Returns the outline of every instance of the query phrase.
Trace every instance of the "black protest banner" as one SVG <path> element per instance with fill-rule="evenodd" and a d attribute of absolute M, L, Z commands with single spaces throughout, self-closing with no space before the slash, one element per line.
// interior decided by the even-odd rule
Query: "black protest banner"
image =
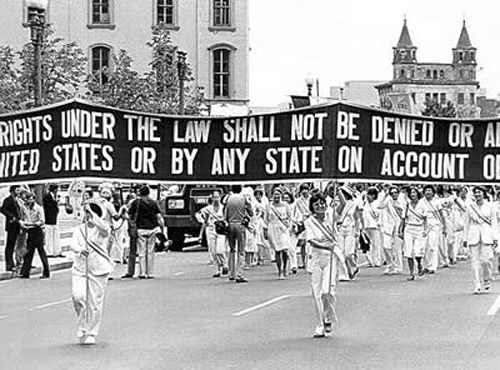
<path fill-rule="evenodd" d="M 403 115 L 342 104 L 339 104 L 335 128 L 334 150 L 324 154 L 334 156 L 335 169 L 333 176 L 337 178 L 383 181 L 425 182 L 442 183 L 491 183 L 500 180 L 500 119 L 482 120 L 457 120 Z"/>
<path fill-rule="evenodd" d="M 327 106 L 267 115 L 225 118 L 203 117 L 176 117 L 125 111 L 95 105 L 76 100 L 45 108 L 9 115 L 0 116 L 0 182 L 31 182 L 50 181 L 76 177 L 83 178 L 153 181 L 180 183 L 208 183 L 274 181 L 298 179 L 318 179 L 330 177 L 332 165 L 331 158 L 324 155 L 324 147 L 333 145 L 333 130 L 325 127 L 332 124 L 336 115 L 336 106 Z"/>

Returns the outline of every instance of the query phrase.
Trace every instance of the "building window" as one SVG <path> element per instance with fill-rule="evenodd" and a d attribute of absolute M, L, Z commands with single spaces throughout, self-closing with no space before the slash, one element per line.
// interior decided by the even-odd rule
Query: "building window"
<path fill-rule="evenodd" d="M 463 61 L 463 52 L 459 52 L 459 61 Z"/>
<path fill-rule="evenodd" d="M 415 70 L 411 70 L 411 78 L 414 79 L 415 77 Z"/>
<path fill-rule="evenodd" d="M 475 93 L 470 93 L 470 103 L 471 105 L 475 105 Z"/>
<path fill-rule="evenodd" d="M 110 63 L 111 49 L 105 46 L 96 46 L 91 49 L 91 73 L 100 86 L 108 82 L 108 76 L 107 72 L 110 67 Z"/>
<path fill-rule="evenodd" d="M 438 78 L 438 74 L 437 70 L 434 70 L 433 73 L 433 79 L 437 79 Z"/>
<path fill-rule="evenodd" d="M 440 70 L 440 78 L 443 79 L 445 77 L 444 72 L 444 70 Z"/>
<path fill-rule="evenodd" d="M 414 50 L 412 52 L 412 59 L 415 60 L 416 58 L 416 54 Z"/>
<path fill-rule="evenodd" d="M 461 78 L 461 80 L 464 76 L 464 72 L 465 71 L 461 70 L 459 72 L 459 78 Z"/>
<path fill-rule="evenodd" d="M 401 55 L 401 59 L 404 60 L 406 59 L 406 52 L 405 50 L 401 50 L 400 55 Z"/>
<path fill-rule="evenodd" d="M 433 100 L 437 102 L 438 100 L 439 94 L 437 93 L 432 93 L 432 100 Z"/>
<path fill-rule="evenodd" d="M 174 0 L 157 0 L 157 24 L 161 24 L 161 23 L 169 25 L 175 25 L 174 13 L 175 15 L 175 9 Z"/>
<path fill-rule="evenodd" d="M 213 0 L 213 23 L 214 27 L 231 27 L 231 13 L 230 0 Z"/>
<path fill-rule="evenodd" d="M 426 101 L 430 101 L 431 99 L 431 94 L 429 93 L 425 93 L 425 99 Z"/>
<path fill-rule="evenodd" d="M 475 60 L 475 53 L 474 52 L 470 52 L 470 56 L 472 62 L 473 61 Z"/>
<path fill-rule="evenodd" d="M 213 51 L 213 93 L 215 98 L 230 98 L 230 61 L 231 51 L 226 49 L 218 49 Z"/>
<path fill-rule="evenodd" d="M 446 102 L 446 93 L 440 93 L 440 102 L 441 104 L 445 104 Z"/>
<path fill-rule="evenodd" d="M 113 18 L 114 0 L 89 0 L 89 21 L 88 28 L 114 28 L 113 22 L 114 22 Z"/>
<path fill-rule="evenodd" d="M 405 70 L 401 69 L 400 72 L 400 76 L 401 78 L 405 78 Z"/>
<path fill-rule="evenodd" d="M 426 70 L 426 78 L 431 78 L 431 71 L 430 70 Z"/>
<path fill-rule="evenodd" d="M 463 105 L 464 103 L 464 93 L 458 93 L 457 102 L 458 105 Z"/>

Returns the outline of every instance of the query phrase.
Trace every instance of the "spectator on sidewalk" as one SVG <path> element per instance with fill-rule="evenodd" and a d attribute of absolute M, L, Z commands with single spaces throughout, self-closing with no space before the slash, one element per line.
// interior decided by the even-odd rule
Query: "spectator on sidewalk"
<path fill-rule="evenodd" d="M 133 202 L 128 213 L 130 217 L 136 217 L 137 221 L 137 246 L 139 257 L 140 279 L 150 279 L 154 278 L 154 258 L 156 234 L 161 232 L 164 228 L 164 221 L 158 205 L 150 196 L 150 190 L 149 186 L 145 185 L 140 188 L 140 197 Z"/>
<path fill-rule="evenodd" d="M 60 243 L 60 239 L 58 221 L 59 207 L 57 199 L 57 194 L 59 187 L 57 184 L 50 184 L 48 190 L 43 199 L 43 207 L 46 221 L 45 231 L 46 241 L 45 246 L 47 257 L 63 257 Z"/>
<path fill-rule="evenodd" d="M 128 227 L 129 245 L 128 252 L 124 254 L 128 256 L 127 261 L 127 273 L 122 276 L 123 279 L 129 278 L 133 278 L 135 273 L 135 269 L 137 253 L 137 215 L 138 207 L 134 214 L 130 214 L 130 209 L 133 203 L 138 197 L 138 189 L 133 187 L 133 192 L 127 197 L 126 202 L 126 206 L 127 212 L 125 216 L 128 222 Z"/>
<path fill-rule="evenodd" d="M 6 271 L 11 271 L 15 272 L 16 270 L 13 257 L 17 239 L 20 232 L 20 226 L 19 222 L 21 217 L 21 209 L 18 200 L 19 195 L 21 190 L 19 185 L 12 185 L 9 190 L 10 194 L 3 202 L 0 211 L 6 218 L 5 225 L 5 230 L 7 234 L 5 250 L 5 255 Z"/>
<path fill-rule="evenodd" d="M 43 266 L 42 279 L 49 278 L 50 276 L 50 269 L 44 247 L 44 230 L 45 220 L 43 208 L 35 202 L 35 193 L 30 193 L 27 197 L 23 218 L 20 222 L 20 226 L 27 231 L 27 252 L 24 259 L 21 271 L 20 278 L 29 279 L 31 266 L 35 251 L 37 251 L 41 260 Z"/>

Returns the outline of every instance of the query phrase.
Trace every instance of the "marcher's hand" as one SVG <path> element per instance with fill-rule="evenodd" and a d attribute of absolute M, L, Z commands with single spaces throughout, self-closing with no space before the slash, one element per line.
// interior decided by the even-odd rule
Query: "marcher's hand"
<path fill-rule="evenodd" d="M 88 257 L 89 253 L 89 251 L 87 250 L 83 250 L 82 249 L 81 254 L 83 257 Z"/>

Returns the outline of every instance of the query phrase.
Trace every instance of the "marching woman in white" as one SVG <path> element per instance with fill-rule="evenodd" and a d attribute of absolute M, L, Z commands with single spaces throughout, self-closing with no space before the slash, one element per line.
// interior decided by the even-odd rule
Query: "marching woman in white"
<path fill-rule="evenodd" d="M 292 211 L 294 219 L 298 221 L 303 223 L 310 215 L 309 204 L 309 184 L 304 183 L 299 186 L 299 196 L 295 203 Z M 301 263 L 298 268 L 306 268 L 307 260 L 306 245 L 305 236 L 305 232 L 303 232 L 298 235 L 298 245 L 300 249 Z"/>
<path fill-rule="evenodd" d="M 419 200 L 421 196 L 419 192 L 416 188 L 410 188 L 409 195 L 410 200 L 406 207 L 403 217 L 404 217 L 400 227 L 400 232 L 403 236 L 404 242 L 404 249 L 403 253 L 408 262 L 409 270 L 409 275 L 406 280 L 411 281 L 415 280 L 415 261 L 417 262 L 418 274 L 421 278 L 424 274 L 424 270 L 422 265 L 422 261 L 425 251 L 425 239 L 427 227 L 424 208 Z"/>
<path fill-rule="evenodd" d="M 77 317 L 78 328 L 77 335 L 82 344 L 94 344 L 99 331 L 109 274 L 113 271 L 113 263 L 109 257 L 107 248 L 110 231 L 110 225 L 101 218 L 105 211 L 99 203 L 92 201 L 84 206 L 84 222 L 73 231 L 73 240 L 70 246 L 73 257 L 72 278 L 72 297 Z"/>
<path fill-rule="evenodd" d="M 336 213 L 340 215 L 337 221 L 339 229 L 338 239 L 340 248 L 344 254 L 348 275 L 348 279 L 353 280 L 359 271 L 356 260 L 356 234 L 358 234 L 361 215 L 361 211 L 359 208 L 358 204 L 354 199 L 354 190 L 353 190 L 347 186 L 341 186 L 339 193 L 340 205 Z M 347 279 L 342 275 L 341 280 Z"/>
<path fill-rule="evenodd" d="M 487 200 L 487 192 L 484 188 L 477 186 L 473 191 L 476 203 L 468 204 L 465 215 L 465 236 L 464 247 L 470 247 L 471 267 L 473 277 L 474 287 L 473 294 L 480 294 L 483 290 L 487 292 L 490 290 L 492 275 L 493 248 L 497 248 L 497 230 L 498 224 L 497 217 L 497 213 L 495 205 Z"/>
<path fill-rule="evenodd" d="M 217 234 L 215 230 L 215 222 L 218 221 L 224 220 L 223 207 L 221 203 L 221 195 L 219 191 L 214 191 L 211 195 L 209 205 L 203 208 L 197 213 L 195 215 L 196 219 L 204 226 L 207 239 L 208 248 L 211 258 L 214 262 L 214 271 L 213 278 L 217 278 L 228 274 L 227 257 L 226 259 L 227 253 L 226 236 Z"/>
<path fill-rule="evenodd" d="M 375 265 L 381 266 L 381 248 L 382 244 L 381 223 L 381 215 L 379 202 L 377 201 L 378 195 L 378 190 L 374 187 L 370 187 L 367 191 L 362 214 L 363 215 L 362 219 L 363 230 L 367 235 L 371 242 L 370 247 L 370 261 Z M 392 267 L 392 263 L 388 263 L 388 266 Z M 389 256 L 391 262 L 392 259 L 390 255 Z"/>
<path fill-rule="evenodd" d="M 298 220 L 293 217 L 294 213 L 293 211 L 295 207 L 295 202 L 292 193 L 287 190 L 285 190 L 283 194 L 283 201 L 289 205 L 292 212 L 291 217 L 291 223 L 289 233 L 290 231 L 290 246 L 289 244 L 288 254 L 290 270 L 293 274 L 296 274 L 298 270 L 297 254 L 298 236 L 298 224 L 299 220 Z"/>
<path fill-rule="evenodd" d="M 311 273 L 311 287 L 315 310 L 316 318 L 316 324 L 314 334 L 315 338 L 325 337 L 326 333 L 332 332 L 332 322 L 337 321 L 337 317 L 335 309 L 336 298 L 335 297 L 335 290 L 338 279 L 339 266 L 343 265 L 343 255 L 338 245 L 333 227 L 333 222 L 327 211 L 326 199 L 323 193 L 319 192 L 313 194 L 310 199 L 310 206 L 311 216 L 304 221 L 306 239 L 311 248 L 310 252 L 311 258 L 309 265 L 309 269 Z"/>
<path fill-rule="evenodd" d="M 268 206 L 266 213 L 266 221 L 264 225 L 265 238 L 269 240 L 271 248 L 275 251 L 276 264 L 278 269 L 279 280 L 285 279 L 287 271 L 288 249 L 290 245 L 291 210 L 290 206 L 286 203 L 282 201 L 282 196 L 283 192 L 281 188 L 276 187 L 273 192 L 273 197 L 272 201 Z"/>

